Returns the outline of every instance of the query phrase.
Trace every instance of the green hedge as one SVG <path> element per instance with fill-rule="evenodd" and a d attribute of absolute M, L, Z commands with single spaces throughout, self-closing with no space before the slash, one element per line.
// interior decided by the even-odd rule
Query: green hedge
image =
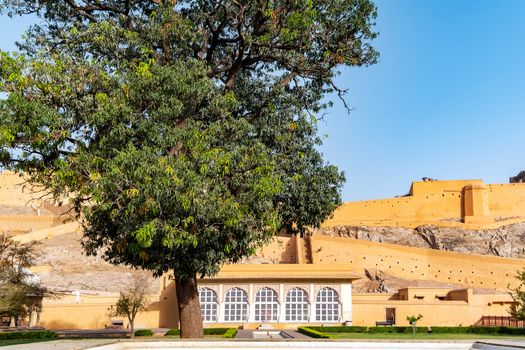
<path fill-rule="evenodd" d="M 235 328 L 229 328 L 223 335 L 224 338 L 230 338 L 230 339 L 235 337 L 237 333 L 237 329 Z"/>
<path fill-rule="evenodd" d="M 323 333 L 367 333 L 368 331 L 368 327 L 364 326 L 308 326 L 307 328 Z"/>
<path fill-rule="evenodd" d="M 312 329 L 308 327 L 298 327 L 298 331 L 301 333 L 314 338 L 330 338 L 330 336 L 329 335 L 316 330 Z"/>
<path fill-rule="evenodd" d="M 13 332 L 0 332 L 0 340 L 23 339 L 50 339 L 58 337 L 57 333 L 51 331 L 47 331 L 43 330 L 44 331 L 35 331 Z"/>
<path fill-rule="evenodd" d="M 137 336 L 153 336 L 153 334 L 152 330 L 148 329 L 142 329 L 134 332 L 134 335 Z"/>
<path fill-rule="evenodd" d="M 204 328 L 204 335 L 224 335 L 228 330 L 229 332 L 230 328 Z"/>
<path fill-rule="evenodd" d="M 180 334 L 180 329 L 169 329 L 165 334 L 165 336 L 179 336 Z"/>
<path fill-rule="evenodd" d="M 204 328 L 204 335 L 223 335 L 224 338 L 234 338 L 237 333 L 237 329 L 235 328 Z M 180 336 L 180 329 L 176 328 L 178 329 L 171 329 L 164 335 L 167 336 Z"/>

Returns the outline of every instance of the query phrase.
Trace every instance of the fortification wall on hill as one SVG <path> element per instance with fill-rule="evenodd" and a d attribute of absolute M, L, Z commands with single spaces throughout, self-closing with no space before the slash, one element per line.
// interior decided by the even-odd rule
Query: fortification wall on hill
<path fill-rule="evenodd" d="M 313 263 L 327 264 L 332 263 L 351 263 L 357 273 L 366 269 L 377 269 L 396 277 L 407 280 L 420 280 L 459 285 L 472 288 L 486 288 L 507 291 L 507 286 L 516 286 L 518 282 L 515 276 L 517 271 L 525 267 L 525 260 L 449 252 L 429 249 L 417 248 L 345 238 L 319 236 L 315 236 L 311 239 L 313 258 Z"/>
<path fill-rule="evenodd" d="M 24 178 L 17 174 L 9 171 L 5 171 L 0 174 L 0 231 L 15 236 L 45 229 L 63 224 L 69 217 L 66 213 L 69 207 L 65 206 L 59 207 L 52 204 L 43 197 L 43 193 L 38 191 L 35 187 L 25 182 Z"/>
<path fill-rule="evenodd" d="M 409 193 L 405 196 L 394 198 L 345 203 L 336 210 L 332 218 L 323 223 L 323 227 L 329 227 L 345 225 L 374 226 L 391 226 L 414 227 L 422 225 L 456 226 L 474 229 L 493 228 L 525 220 L 525 183 L 501 184 L 486 185 L 480 180 L 453 180 L 451 181 L 434 181 L 414 182 Z"/>
<path fill-rule="evenodd" d="M 488 198 L 489 202 L 490 215 L 503 218 L 510 217 L 520 217 L 525 215 L 525 183 L 513 183 L 511 184 L 491 184 L 487 185 Z"/>
<path fill-rule="evenodd" d="M 0 203 L 11 205 L 28 205 L 38 199 L 41 195 L 30 185 L 25 182 L 24 178 L 17 174 L 9 171 L 0 172 Z"/>
<path fill-rule="evenodd" d="M 26 232 L 42 230 L 60 224 L 60 222 L 56 217 L 51 215 L 47 216 L 37 216 L 22 215 L 18 216 L 0 216 L 0 231 L 11 232 Z"/>

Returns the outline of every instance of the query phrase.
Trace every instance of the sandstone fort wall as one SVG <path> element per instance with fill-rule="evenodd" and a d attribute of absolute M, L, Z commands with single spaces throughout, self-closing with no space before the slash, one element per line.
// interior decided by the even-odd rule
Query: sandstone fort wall
<path fill-rule="evenodd" d="M 525 183 L 485 185 L 481 180 L 454 180 L 450 181 L 434 181 L 414 182 L 411 187 L 410 192 L 405 196 L 393 198 L 345 203 L 335 211 L 334 216 L 323 223 L 323 227 L 327 227 L 343 225 L 364 226 L 393 226 L 416 227 L 422 225 L 455 226 L 477 229 L 492 228 L 518 221 L 525 221 Z"/>

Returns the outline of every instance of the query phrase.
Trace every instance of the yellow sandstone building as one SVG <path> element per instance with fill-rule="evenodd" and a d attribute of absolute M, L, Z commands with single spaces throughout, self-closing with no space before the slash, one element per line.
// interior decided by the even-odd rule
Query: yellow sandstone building
<path fill-rule="evenodd" d="M 406 316 L 422 314 L 418 326 L 450 326 L 479 324 L 485 316 L 508 316 L 507 310 L 512 301 L 507 291 L 509 286 L 516 286 L 515 273 L 525 267 L 524 259 L 447 251 L 373 241 L 347 236 L 332 236 L 322 233 L 338 228 L 348 230 L 358 227 L 380 227 L 383 231 L 417 228 L 423 225 L 449 229 L 461 236 L 464 230 L 478 230 L 490 241 L 490 232 L 525 222 L 525 184 L 485 184 L 480 180 L 432 181 L 413 182 L 408 195 L 387 199 L 345 203 L 322 226 L 321 230 L 307 237 L 279 236 L 244 264 L 225 266 L 216 277 L 202 279 L 199 283 L 202 315 L 206 326 L 215 327 L 223 325 L 256 328 L 263 324 L 270 324 L 275 328 L 294 328 L 302 324 L 340 324 L 370 326 L 380 323 L 407 325 Z M 21 178 L 10 173 L 0 175 L 0 228 L 20 241 L 39 240 L 45 245 L 52 241 L 59 241 L 79 230 L 75 223 L 63 223 L 62 209 L 30 201 L 34 195 L 27 189 L 20 186 Z M 110 312 L 118 297 L 119 293 L 83 290 L 72 282 L 65 282 L 69 277 L 62 271 L 65 280 L 59 297 L 45 299 L 39 319 L 40 325 L 52 329 L 77 328 L 102 328 L 111 324 Z M 136 321 L 138 327 L 178 327 L 178 311 L 173 281 L 169 274 L 156 281 L 159 291 L 151 296 L 151 305 Z M 43 262 L 33 270 L 44 279 L 58 273 L 52 261 Z M 366 290 L 375 283 L 381 288 Z M 108 287 L 114 282 L 106 280 Z M 390 284 L 385 287 L 385 277 Z"/>

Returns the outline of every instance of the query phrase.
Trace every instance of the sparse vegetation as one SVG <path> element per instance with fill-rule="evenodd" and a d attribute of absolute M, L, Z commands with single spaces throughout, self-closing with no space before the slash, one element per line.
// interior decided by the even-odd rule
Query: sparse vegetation
<path fill-rule="evenodd" d="M 37 254 L 36 250 L 37 242 L 20 243 L 15 241 L 3 234 L 0 234 L 0 315 L 11 317 L 14 322 L 20 318 L 29 316 L 30 327 L 33 314 L 41 311 L 43 298 L 48 292 L 35 275 L 30 272 L 29 268 L 34 265 Z"/>
<path fill-rule="evenodd" d="M 148 293 L 151 285 L 151 279 L 149 274 L 145 272 L 136 272 L 133 276 L 129 289 L 122 291 L 115 307 L 111 312 L 111 316 L 116 316 L 127 317 L 129 323 L 132 339 L 139 331 L 135 332 L 134 329 L 135 319 L 138 313 L 145 310 L 149 303 Z"/>
<path fill-rule="evenodd" d="M 407 316 L 407 320 L 412 327 L 413 334 L 416 334 L 416 329 L 417 321 L 418 321 L 424 317 L 420 314 L 418 316 L 413 316 L 415 315 L 410 316 Z"/>

